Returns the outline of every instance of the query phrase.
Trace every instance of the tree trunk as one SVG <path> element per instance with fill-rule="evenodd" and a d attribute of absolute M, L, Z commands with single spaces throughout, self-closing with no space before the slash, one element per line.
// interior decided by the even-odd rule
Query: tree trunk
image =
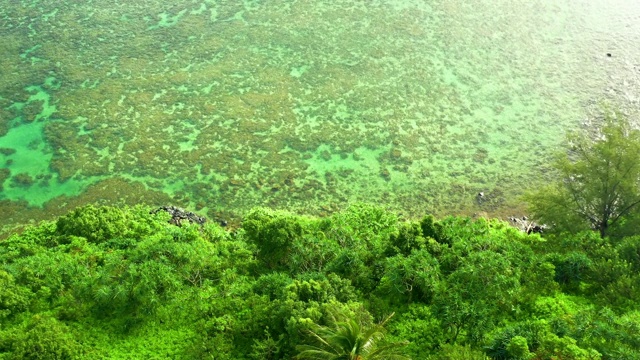
<path fill-rule="evenodd" d="M 606 235 L 608 227 L 608 221 L 602 221 L 598 228 L 601 238 L 603 238 L 604 239 Z"/>

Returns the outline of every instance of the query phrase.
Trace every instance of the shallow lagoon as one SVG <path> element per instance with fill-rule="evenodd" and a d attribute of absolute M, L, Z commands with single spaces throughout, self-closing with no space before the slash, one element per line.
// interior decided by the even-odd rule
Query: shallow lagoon
<path fill-rule="evenodd" d="M 120 204 L 126 203 L 171 204 L 192 208 L 212 218 L 235 218 L 253 206 L 264 205 L 321 216 L 355 201 L 379 202 L 409 217 L 428 213 L 485 213 L 498 216 L 521 213 L 518 197 L 524 190 L 549 177 L 547 164 L 551 153 L 558 149 L 567 130 L 590 126 L 601 102 L 615 103 L 637 120 L 640 91 L 640 4 L 632 0 L 538 1 L 475 0 L 303 1 L 161 1 L 145 0 L 120 2 L 26 1 L 0 1 L 0 187 L 1 227 L 48 218 L 85 203 Z"/>

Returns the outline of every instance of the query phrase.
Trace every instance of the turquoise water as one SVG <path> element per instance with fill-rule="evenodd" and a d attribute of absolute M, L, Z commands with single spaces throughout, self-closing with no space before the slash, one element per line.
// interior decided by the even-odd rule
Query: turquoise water
<path fill-rule="evenodd" d="M 411 217 L 429 212 L 502 215 L 522 212 L 518 197 L 524 190 L 546 180 L 548 158 L 560 146 L 566 130 L 592 126 L 601 103 L 615 104 L 637 120 L 640 82 L 640 3 L 618 0 L 565 1 L 547 0 L 514 2 L 489 0 L 405 1 L 176 1 L 170 2 L 144 0 L 110 4 L 94 1 L 0 1 L 0 185 L 0 205 L 5 211 L 2 226 L 48 218 L 84 203 L 118 204 L 140 202 L 158 205 L 173 204 L 192 208 L 211 217 L 236 218 L 254 205 L 272 206 L 310 214 L 327 214 L 355 201 L 377 202 Z M 480 202 L 476 196 L 480 191 L 486 195 Z"/>

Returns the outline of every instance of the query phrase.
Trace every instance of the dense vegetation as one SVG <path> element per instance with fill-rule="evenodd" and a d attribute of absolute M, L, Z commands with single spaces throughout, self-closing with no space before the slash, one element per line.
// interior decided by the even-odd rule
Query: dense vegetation
<path fill-rule="evenodd" d="M 169 223 L 168 213 L 150 214 L 149 208 L 82 207 L 54 222 L 45 222 L 0 242 L 0 359 L 145 358 L 289 359 L 301 354 L 300 358 L 347 358 L 354 348 L 363 359 L 424 358 L 445 359 L 640 359 L 640 237 L 603 238 L 595 231 L 547 236 L 527 235 L 501 221 L 452 217 L 437 220 L 428 215 L 420 221 L 401 221 L 393 214 L 370 205 L 356 205 L 321 220 L 258 207 L 246 215 L 241 228 L 230 232 L 216 224 L 175 226 Z"/>

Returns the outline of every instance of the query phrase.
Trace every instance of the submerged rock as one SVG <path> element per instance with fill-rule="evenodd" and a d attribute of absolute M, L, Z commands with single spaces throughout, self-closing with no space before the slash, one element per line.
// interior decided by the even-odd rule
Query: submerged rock
<path fill-rule="evenodd" d="M 14 186 L 26 188 L 31 187 L 35 182 L 34 178 L 30 175 L 27 173 L 20 173 L 16 175 L 14 175 L 12 181 Z"/>

